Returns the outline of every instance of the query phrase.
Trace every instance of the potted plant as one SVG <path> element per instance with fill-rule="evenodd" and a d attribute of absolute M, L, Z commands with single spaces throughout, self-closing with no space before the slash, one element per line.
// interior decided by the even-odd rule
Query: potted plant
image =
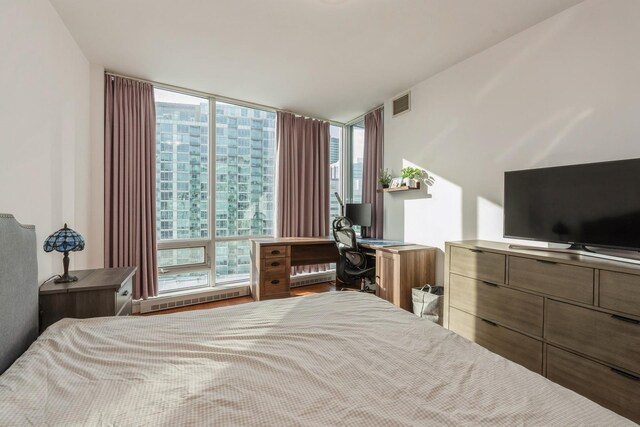
<path fill-rule="evenodd" d="M 402 169 L 401 170 L 402 177 L 403 181 L 403 185 L 405 185 L 411 188 L 417 188 L 417 179 L 421 177 L 425 171 L 419 168 L 409 166 Z"/>
<path fill-rule="evenodd" d="M 380 170 L 380 173 L 378 181 L 382 186 L 382 188 L 389 188 L 390 183 L 392 179 L 392 176 L 389 170 L 390 169 L 385 168 Z"/>

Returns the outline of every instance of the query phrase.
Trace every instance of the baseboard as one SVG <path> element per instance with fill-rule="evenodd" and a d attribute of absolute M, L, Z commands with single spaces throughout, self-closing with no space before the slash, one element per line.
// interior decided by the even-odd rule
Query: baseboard
<path fill-rule="evenodd" d="M 250 295 L 250 291 L 249 286 L 243 285 L 244 286 L 222 287 L 219 289 L 213 288 L 192 293 L 187 293 L 173 296 L 165 295 L 159 297 L 146 300 L 137 301 L 139 304 L 134 304 L 132 313 L 146 313 L 210 302 Z"/>

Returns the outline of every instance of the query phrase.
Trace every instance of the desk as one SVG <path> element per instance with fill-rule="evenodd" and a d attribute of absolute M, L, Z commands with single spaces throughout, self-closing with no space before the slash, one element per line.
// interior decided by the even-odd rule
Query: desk
<path fill-rule="evenodd" d="M 334 240 L 330 238 L 271 238 L 251 240 L 251 291 L 253 298 L 257 301 L 265 299 L 288 297 L 290 289 L 290 272 L 292 266 L 337 262 L 339 256 Z M 429 283 L 433 285 L 435 278 L 435 258 L 436 248 L 419 245 L 391 246 L 382 247 L 363 242 L 360 246 L 368 253 L 376 258 L 376 295 L 391 302 L 395 305 L 412 312 L 411 288 Z"/>

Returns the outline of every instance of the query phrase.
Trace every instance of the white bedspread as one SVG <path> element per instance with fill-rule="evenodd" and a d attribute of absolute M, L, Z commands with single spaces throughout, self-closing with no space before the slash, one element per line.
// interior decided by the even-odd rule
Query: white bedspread
<path fill-rule="evenodd" d="M 486 350 L 434 324 L 403 311 L 374 296 L 353 292 L 338 292 L 154 317 L 104 318 L 84 320 L 64 320 L 50 327 L 0 379 L 0 425 L 111 426 L 262 425 L 266 426 L 397 425 L 614 426 L 632 423 L 592 402 Z"/>

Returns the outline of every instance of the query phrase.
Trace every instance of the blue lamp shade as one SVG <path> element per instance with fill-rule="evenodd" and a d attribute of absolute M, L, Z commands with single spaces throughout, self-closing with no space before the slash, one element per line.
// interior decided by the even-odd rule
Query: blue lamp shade
<path fill-rule="evenodd" d="M 43 247 L 45 252 L 50 252 L 55 251 L 59 252 L 80 251 L 84 250 L 85 243 L 84 239 L 80 234 L 73 230 L 68 228 L 66 223 L 64 227 L 48 237 L 45 241 Z"/>
<path fill-rule="evenodd" d="M 68 253 L 71 251 L 82 251 L 86 245 L 84 239 L 80 234 L 73 230 L 68 228 L 66 223 L 63 228 L 50 235 L 45 241 L 43 246 L 44 252 L 50 252 L 55 251 L 64 253 L 63 263 L 64 271 L 63 275 L 56 279 L 54 283 L 70 283 L 78 280 L 77 277 L 69 275 L 69 260 Z"/>

